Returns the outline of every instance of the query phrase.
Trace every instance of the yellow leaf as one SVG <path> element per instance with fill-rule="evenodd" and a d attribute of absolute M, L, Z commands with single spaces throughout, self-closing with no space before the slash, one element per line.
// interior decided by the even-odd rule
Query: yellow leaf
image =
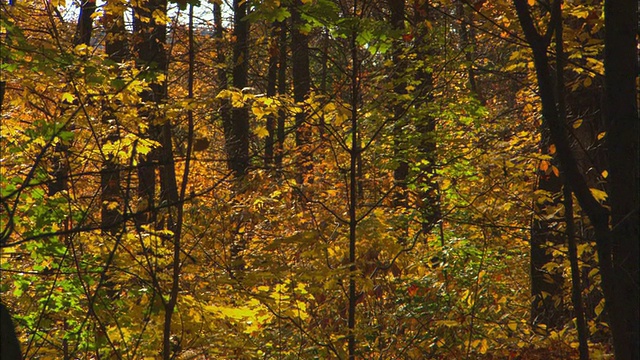
<path fill-rule="evenodd" d="M 600 301 L 594 310 L 595 315 L 598 316 L 601 314 L 604 309 L 605 303 L 604 298 L 600 300 Z"/>
<path fill-rule="evenodd" d="M 448 327 L 452 327 L 460 325 L 459 324 L 457 321 L 453 320 L 439 320 L 435 322 L 437 326 L 438 325 Z"/>
<path fill-rule="evenodd" d="M 486 271 L 485 270 L 481 270 L 478 275 L 478 281 L 482 281 L 481 280 L 486 273 Z"/>
<path fill-rule="evenodd" d="M 108 210 L 113 210 L 118 209 L 120 204 L 117 202 L 108 202 L 107 207 Z"/>
<path fill-rule="evenodd" d="M 221 99 L 226 99 L 231 97 L 231 91 L 227 90 L 223 90 L 221 91 L 220 91 L 216 97 L 216 98 Z"/>
<path fill-rule="evenodd" d="M 597 140 L 601 140 L 606 134 L 606 132 L 602 132 L 597 135 Z"/>
<path fill-rule="evenodd" d="M 244 99 L 242 94 L 238 92 L 231 92 L 231 98 L 232 106 L 235 108 L 242 108 L 244 105 Z"/>
<path fill-rule="evenodd" d="M 581 119 L 576 120 L 573 124 L 573 128 L 575 129 L 579 128 L 582 124 L 583 120 Z"/>
<path fill-rule="evenodd" d="M 602 177 L 606 179 L 608 176 L 608 172 L 607 170 L 603 170 L 601 174 L 602 176 Z"/>
<path fill-rule="evenodd" d="M 451 180 L 447 179 L 443 179 L 441 183 L 441 190 L 444 190 L 448 189 L 451 185 Z"/>
<path fill-rule="evenodd" d="M 74 48 L 74 52 L 78 55 L 88 55 L 90 50 L 90 47 L 85 44 L 79 44 Z"/>
<path fill-rule="evenodd" d="M 254 103 L 253 107 L 252 105 L 252 110 L 253 114 L 258 118 L 256 119 L 261 119 L 265 114 L 264 110 L 261 107 Z"/>
<path fill-rule="evenodd" d="M 508 328 L 512 331 L 516 331 L 517 327 L 517 322 L 513 321 L 512 321 L 507 324 Z"/>
<path fill-rule="evenodd" d="M 264 138 L 269 135 L 269 133 L 265 126 L 260 126 L 254 130 L 255 135 L 259 137 L 257 138 Z"/>
<path fill-rule="evenodd" d="M 594 198 L 600 202 L 601 202 L 607 199 L 607 193 L 604 191 L 598 189 L 592 188 L 590 188 L 590 191 Z"/>
<path fill-rule="evenodd" d="M 75 98 L 76 97 L 72 94 L 68 92 L 64 92 L 61 98 L 62 102 L 70 104 L 74 102 Z"/>
<path fill-rule="evenodd" d="M 163 11 L 156 9 L 152 14 L 152 16 L 156 24 L 161 25 L 163 25 L 167 24 L 170 20 L 164 11 Z"/>
<path fill-rule="evenodd" d="M 479 351 L 480 351 L 481 354 L 485 354 L 488 350 L 488 343 L 486 339 L 482 339 Z"/>
<path fill-rule="evenodd" d="M 592 79 L 589 77 L 587 77 L 583 82 L 583 86 L 586 87 L 588 87 L 592 85 Z"/>

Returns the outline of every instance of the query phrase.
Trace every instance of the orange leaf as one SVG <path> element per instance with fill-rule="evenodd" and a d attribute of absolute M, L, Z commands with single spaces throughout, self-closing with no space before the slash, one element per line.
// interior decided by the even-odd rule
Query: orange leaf
<path fill-rule="evenodd" d="M 545 172 L 549 169 L 549 165 L 550 165 L 548 161 L 544 160 L 542 160 L 539 167 L 540 169 L 541 170 Z"/>

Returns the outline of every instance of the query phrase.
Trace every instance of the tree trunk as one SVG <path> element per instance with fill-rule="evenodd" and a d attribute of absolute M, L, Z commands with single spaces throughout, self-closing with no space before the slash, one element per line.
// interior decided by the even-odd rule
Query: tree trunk
<path fill-rule="evenodd" d="M 536 189 L 543 191 L 553 199 L 542 203 L 534 200 L 534 217 L 531 227 L 530 254 L 531 308 L 531 326 L 545 325 L 549 329 L 561 329 L 567 320 L 563 313 L 563 301 L 564 297 L 563 288 L 563 276 L 558 271 L 551 272 L 544 266 L 555 260 L 550 251 L 555 247 L 560 246 L 565 242 L 564 236 L 553 225 L 559 221 L 555 219 L 545 219 L 546 209 L 554 209 L 559 206 L 561 198 L 562 180 L 551 171 L 551 165 L 545 170 L 540 169 Z M 543 154 L 549 154 L 550 139 L 547 130 L 542 128 L 542 138 L 540 144 Z"/>
<path fill-rule="evenodd" d="M 15 327 L 11 318 L 11 316 L 4 304 L 0 303 L 0 359 L 22 360 L 22 355 L 19 342 L 15 332 Z"/>
<path fill-rule="evenodd" d="M 309 176 L 313 168 L 309 142 L 311 138 L 311 130 L 310 126 L 306 121 L 308 116 L 304 102 L 308 97 L 310 90 L 310 80 L 308 35 L 302 33 L 301 28 L 304 24 L 301 16 L 301 12 L 300 8 L 303 4 L 301 0 L 295 0 L 291 8 L 292 29 L 291 38 L 292 64 L 292 76 L 294 92 L 294 100 L 298 106 L 302 106 L 303 110 L 295 114 L 295 137 L 296 145 L 301 151 L 302 157 L 298 160 L 301 162 L 300 173 L 296 174 L 297 183 L 302 183 L 306 181 L 305 177 Z"/>
<path fill-rule="evenodd" d="M 571 292 L 577 331 L 578 333 L 580 360 L 589 360 L 588 341 L 589 334 L 585 319 L 585 314 L 582 297 L 582 288 L 580 279 L 581 275 L 578 260 L 574 218 L 572 192 L 569 184 L 565 182 L 563 190 L 563 198 L 566 228 L 565 231 L 567 239 L 568 251 L 568 255 L 570 262 L 572 285 Z"/>
<path fill-rule="evenodd" d="M 67 162 L 68 156 L 68 145 L 60 142 L 55 145 L 54 151 L 54 155 L 52 159 L 52 170 L 51 174 L 53 178 L 48 185 L 48 195 L 54 195 L 67 189 L 67 182 L 70 170 Z M 95 11 L 96 7 L 95 0 L 86 0 L 82 2 L 73 41 L 74 46 L 83 44 L 89 46 L 91 41 L 93 20 L 91 16 Z M 62 107 L 63 114 L 67 108 L 73 104 L 63 102 Z"/>
<path fill-rule="evenodd" d="M 611 210 L 611 236 L 607 240 L 612 242 L 611 247 L 613 266 L 613 290 L 610 295 L 615 300 L 608 304 L 611 329 L 613 334 L 616 360 L 635 359 L 640 359 L 640 349 L 638 345 L 640 321 L 639 310 L 639 228 L 640 221 L 639 208 L 639 142 L 640 136 L 637 102 L 637 89 L 638 63 L 637 52 L 638 16 L 638 3 L 634 0 L 605 0 L 605 119 L 607 132 L 605 141 L 608 152 L 609 172 L 607 188 Z"/>
<path fill-rule="evenodd" d="M 403 129 L 406 122 L 404 118 L 405 108 L 405 103 L 396 98 L 392 109 L 394 118 L 393 129 L 393 145 L 394 157 L 398 163 L 393 173 L 395 185 L 398 189 L 394 196 L 394 204 L 397 206 L 406 206 L 406 199 L 407 179 L 409 172 L 409 165 L 407 159 L 405 136 L 406 138 L 406 133 Z M 401 40 L 399 39 L 394 42 L 392 58 L 394 69 L 393 81 L 394 83 L 394 93 L 399 98 L 406 93 L 406 84 L 403 78 L 406 72 L 406 64 L 402 59 L 402 47 Z M 405 17 L 405 4 L 404 0 L 389 0 L 388 4 L 390 12 L 390 20 L 392 28 L 397 31 L 404 31 L 405 27 L 404 23 Z"/>
<path fill-rule="evenodd" d="M 607 93 L 606 113 L 609 133 L 607 142 L 610 173 L 618 173 L 609 181 L 610 205 L 618 222 L 612 221 L 613 229 L 609 228 L 609 211 L 594 198 L 583 175 L 579 172 L 576 160 L 570 147 L 566 130 L 558 115 L 554 95 L 547 54 L 550 36 L 538 34 L 534 24 L 526 0 L 514 0 L 518 17 L 528 43 L 532 47 L 543 113 L 543 122 L 550 132 L 551 138 L 557 149 L 558 156 L 566 177 L 595 231 L 601 280 L 617 360 L 639 359 L 637 343 L 639 321 L 638 316 L 638 140 L 638 120 L 636 100 L 635 78 L 637 74 L 637 60 L 635 56 L 637 21 L 636 4 L 629 0 L 605 3 L 606 32 L 605 47 L 605 77 Z M 559 0 L 555 0 L 553 9 L 560 10 Z M 557 16 L 552 13 L 552 25 Z"/>
<path fill-rule="evenodd" d="M 286 70 L 287 68 L 287 31 L 286 22 L 282 21 L 280 24 L 280 44 L 278 64 L 278 94 L 283 97 L 287 92 Z M 278 111 L 276 132 L 277 140 L 276 138 L 275 161 L 275 166 L 278 171 L 282 171 L 282 163 L 284 150 L 285 132 L 285 121 L 286 115 L 285 111 L 282 109 Z"/>
<path fill-rule="evenodd" d="M 91 44 L 92 28 L 93 21 L 92 16 L 96 9 L 96 5 L 95 0 L 83 0 L 81 5 L 79 17 L 77 24 L 76 31 L 74 38 L 74 45 L 84 44 L 88 46 Z"/>
<path fill-rule="evenodd" d="M 475 48 L 475 32 L 473 27 L 468 25 L 473 22 L 473 17 L 466 9 L 463 2 L 461 1 L 457 3 L 456 11 L 458 16 L 462 20 L 460 24 L 460 46 L 464 52 L 465 56 L 469 86 L 469 88 L 473 94 L 482 105 L 486 105 L 486 102 L 480 88 L 477 83 L 474 65 L 475 55 L 474 56 Z"/>
<path fill-rule="evenodd" d="M 231 117 L 224 125 L 225 139 L 227 156 L 228 168 L 239 178 L 243 177 L 246 173 L 249 166 L 249 116 L 247 107 L 234 108 L 231 111 Z M 242 0 L 233 0 L 234 22 L 234 29 L 235 43 L 233 49 L 233 66 L 232 71 L 233 81 L 232 83 L 235 88 L 242 91 L 247 87 L 248 75 L 248 63 L 249 57 L 248 38 L 249 24 L 244 18 L 247 14 L 247 2 Z"/>
<path fill-rule="evenodd" d="M 437 167 L 437 154 L 436 119 L 426 112 L 417 119 L 416 130 L 420 137 L 418 142 L 419 172 L 417 177 L 420 212 L 421 216 L 422 230 L 425 235 L 440 221 L 441 217 L 439 188 L 436 171 Z M 415 95 L 422 99 L 420 103 L 424 105 L 433 101 L 431 93 L 433 86 L 433 74 L 423 65 L 416 72 L 414 77 L 419 83 L 419 92 Z M 427 27 L 421 25 L 420 29 L 424 32 L 424 36 L 418 36 L 415 40 L 418 58 L 428 58 L 426 38 Z M 427 20 L 428 7 L 425 1 L 422 9 L 415 14 L 415 24 L 424 24 Z"/>
<path fill-rule="evenodd" d="M 156 71 L 162 73 L 166 73 L 167 61 L 164 46 L 166 42 L 166 25 L 156 22 L 152 15 L 155 10 L 166 13 L 166 0 L 151 0 L 145 3 L 146 7 L 134 7 L 134 49 L 136 53 L 137 65 L 147 71 Z M 139 224 L 155 223 L 157 218 L 157 211 L 155 203 L 156 187 L 156 170 L 160 149 L 155 149 L 145 156 L 141 157 L 138 162 L 137 172 L 138 178 L 138 195 L 140 203 L 138 207 L 138 220 Z M 157 106 L 166 99 L 166 91 L 165 84 L 155 82 L 149 85 L 151 89 L 142 92 L 141 97 L 146 104 L 140 114 L 142 118 L 146 118 L 149 129 L 147 136 L 153 140 L 159 141 L 161 130 L 157 119 L 160 115 Z"/>
<path fill-rule="evenodd" d="M 358 191 L 357 187 L 358 179 L 358 162 L 361 150 L 359 145 L 358 120 L 358 100 L 360 96 L 359 78 L 360 74 L 360 66 L 359 62 L 357 40 L 357 29 L 353 28 L 351 36 L 351 55 L 352 69 L 349 80 L 351 84 L 351 142 L 350 146 L 349 195 L 348 211 L 349 215 L 349 273 L 348 302 L 348 331 L 347 336 L 348 360 L 356 360 L 356 309 L 357 305 L 356 280 L 358 269 L 356 262 L 357 254 L 357 229 L 358 221 L 357 217 L 358 203 Z M 353 18 L 357 16 L 358 4 L 357 0 L 353 4 Z"/>
<path fill-rule="evenodd" d="M 101 170 L 101 195 L 102 205 L 101 209 L 102 227 L 105 231 L 112 234 L 116 234 L 118 230 L 118 226 L 123 220 L 121 210 L 122 210 L 120 184 L 120 167 L 110 158 L 106 159 Z M 106 13 L 104 19 L 104 25 L 108 35 L 106 40 L 105 49 L 108 58 L 116 63 L 120 63 L 126 58 L 127 50 L 127 46 L 125 38 L 126 32 L 123 13 L 116 14 Z M 107 134 L 104 139 L 104 142 L 109 141 L 114 142 L 120 139 L 119 130 L 117 120 L 108 104 L 103 104 L 104 114 L 102 121 L 107 130 Z"/>
<path fill-rule="evenodd" d="M 280 22 L 272 22 L 271 29 L 271 37 L 269 40 L 269 55 L 267 81 L 267 97 L 271 98 L 275 97 L 277 88 L 277 83 L 279 51 L 279 34 L 281 30 Z M 266 117 L 266 126 L 268 133 L 267 137 L 265 138 L 264 161 L 265 167 L 269 167 L 273 164 L 274 158 L 275 121 L 275 115 L 271 114 Z"/>
<path fill-rule="evenodd" d="M 552 162 L 546 162 L 547 166 L 539 170 L 537 189 L 545 192 L 551 197 L 551 201 L 539 202 L 534 200 L 534 217 L 531 230 L 531 243 L 530 271 L 532 299 L 531 308 L 531 326 L 545 325 L 549 329 L 560 330 L 568 320 L 564 303 L 564 280 L 562 274 L 556 270 L 548 271 L 544 266 L 554 261 L 551 251 L 554 247 L 561 246 L 564 242 L 564 236 L 553 225 L 558 222 L 555 218 L 549 219 L 545 218 L 549 210 L 554 211 L 560 204 L 560 196 L 563 185 L 562 179 L 551 170 L 553 166 L 559 166 L 554 154 L 549 151 L 551 145 L 555 145 L 550 141 L 549 131 L 542 126 L 540 146 L 542 154 L 552 156 Z M 556 93 L 559 119 L 560 123 L 566 123 L 566 116 L 564 94 L 564 81 L 562 31 L 562 17 L 559 13 L 557 23 L 549 25 L 555 27 L 556 37 Z M 566 223 L 568 227 L 573 224 Z"/>
<path fill-rule="evenodd" d="M 218 91 L 224 90 L 228 89 L 228 74 L 226 66 L 226 57 L 223 50 L 224 46 L 224 37 L 225 29 L 222 20 L 222 15 L 221 2 L 213 2 L 213 9 L 214 27 L 215 31 L 214 35 L 216 40 L 217 49 L 215 62 L 217 66 Z M 231 105 L 229 99 L 222 99 L 220 108 L 216 111 L 220 116 L 222 122 L 225 139 L 225 151 L 227 155 L 227 161 L 229 165 L 230 156 L 229 155 L 231 140 L 229 140 L 231 136 Z"/>

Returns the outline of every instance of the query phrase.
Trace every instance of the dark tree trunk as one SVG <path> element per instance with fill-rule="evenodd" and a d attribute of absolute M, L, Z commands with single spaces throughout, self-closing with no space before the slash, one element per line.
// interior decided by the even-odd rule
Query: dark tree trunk
<path fill-rule="evenodd" d="M 15 332 L 15 327 L 11 318 L 11 316 L 4 304 L 0 303 L 0 359 L 20 360 L 22 359 L 22 355 L 19 342 Z"/>
<path fill-rule="evenodd" d="M 534 218 L 531 227 L 530 254 L 531 308 L 531 322 L 532 326 L 544 325 L 550 329 L 561 329 L 568 319 L 562 314 L 564 296 L 563 289 L 563 277 L 561 273 L 548 271 L 544 266 L 555 260 L 550 251 L 555 247 L 561 246 L 565 240 L 563 234 L 556 229 L 554 225 L 559 219 L 545 219 L 546 209 L 553 209 L 560 205 L 560 194 L 562 190 L 562 180 L 552 172 L 551 165 L 544 170 L 540 169 L 536 189 L 543 191 L 549 195 L 552 200 L 541 203 L 534 201 Z M 542 128 L 542 137 L 540 145 L 543 154 L 549 154 L 550 141 L 548 131 Z"/>
<path fill-rule="evenodd" d="M 611 241 L 611 255 L 613 263 L 613 290 L 610 295 L 615 300 L 608 304 L 611 329 L 613 334 L 616 360 L 635 359 L 640 359 L 640 347 L 638 346 L 640 321 L 639 310 L 639 230 L 640 219 L 639 210 L 639 165 L 640 161 L 638 144 L 640 137 L 637 101 L 638 92 L 637 87 L 638 67 L 637 48 L 638 22 L 638 0 L 605 0 L 605 95 L 606 148 L 608 152 L 609 172 L 607 188 L 611 210 L 611 235 L 607 241 Z"/>
<path fill-rule="evenodd" d="M 245 175 L 249 166 L 249 116 L 247 107 L 234 108 L 231 109 L 231 116 L 229 120 L 223 124 L 225 134 L 225 138 L 228 167 L 234 173 L 236 177 L 241 177 Z M 243 90 L 247 87 L 248 75 L 248 63 L 249 57 L 248 39 L 249 23 L 244 19 L 247 14 L 247 2 L 242 0 L 233 0 L 234 20 L 234 29 L 235 43 L 233 49 L 233 66 L 232 71 L 233 81 L 232 83 L 236 90 Z"/>
<path fill-rule="evenodd" d="M 118 224 L 123 222 L 121 201 L 122 197 L 120 186 L 120 169 L 116 162 L 106 158 L 101 171 L 101 195 L 102 205 L 101 210 L 102 228 L 109 233 L 114 234 L 118 233 Z M 127 50 L 127 46 L 125 38 L 126 34 L 126 30 L 124 24 L 124 13 L 117 14 L 105 14 L 104 23 L 108 36 L 106 40 L 105 49 L 108 58 L 116 63 L 120 63 L 126 58 Z M 103 104 L 104 114 L 102 121 L 108 132 L 104 141 L 117 141 L 120 137 L 117 119 L 114 115 L 108 104 Z"/>
<path fill-rule="evenodd" d="M 295 0 L 291 8 L 292 29 L 291 36 L 292 66 L 292 76 L 294 92 L 294 101 L 299 105 L 303 106 L 303 111 L 299 112 L 295 114 L 296 146 L 302 150 L 300 173 L 296 174 L 296 178 L 299 184 L 304 182 L 306 176 L 310 175 L 312 168 L 312 157 L 309 147 L 310 147 L 311 131 L 310 125 L 306 122 L 308 114 L 304 109 L 303 103 L 309 95 L 311 83 L 309 64 L 309 55 L 308 36 L 302 33 L 301 28 L 304 24 L 301 16 L 301 12 L 300 8 L 303 4 L 301 0 Z"/>
<path fill-rule="evenodd" d="M 570 262 L 572 285 L 572 300 L 574 311 L 574 315 L 576 319 L 576 325 L 578 333 L 580 360 L 589 360 L 588 341 L 588 330 L 585 319 L 585 314 L 582 297 L 581 275 L 579 267 L 576 242 L 572 192 L 569 184 L 565 182 L 563 190 L 563 198 L 565 217 L 566 228 L 565 232 L 567 237 L 568 255 Z"/>
<path fill-rule="evenodd" d="M 284 96 L 287 92 L 286 69 L 287 71 L 287 31 L 286 22 L 282 21 L 280 24 L 280 34 L 279 32 L 280 40 L 280 44 L 278 64 L 278 94 Z M 276 141 L 275 158 L 275 167 L 281 172 L 284 149 L 285 133 L 285 121 L 286 115 L 285 111 L 282 109 L 278 112 L 276 132 L 277 137 Z"/>
<path fill-rule="evenodd" d="M 176 222 L 176 214 L 175 209 L 179 201 L 175 163 L 173 157 L 172 134 L 172 126 L 170 121 L 165 121 L 161 128 L 160 140 L 161 148 L 159 165 L 160 177 L 160 201 L 167 219 L 166 228 L 175 232 Z"/>
<path fill-rule="evenodd" d="M 280 22 L 273 22 L 271 28 L 271 36 L 269 44 L 269 56 L 267 80 L 267 91 L 266 95 L 271 98 L 275 97 L 277 89 L 277 83 L 279 51 L 279 43 L 281 27 Z M 265 167 L 269 167 L 273 164 L 274 158 L 275 123 L 275 116 L 271 114 L 266 117 L 266 126 L 268 133 L 267 137 L 265 138 L 264 161 Z"/>
<path fill-rule="evenodd" d="M 328 90 L 329 62 L 329 51 L 330 33 L 328 28 L 324 28 L 322 32 L 322 49 L 321 72 L 320 86 L 319 90 L 321 95 L 327 95 Z M 323 114 L 320 118 L 318 126 L 318 135 L 321 141 L 324 140 L 326 129 L 325 130 L 326 124 L 325 125 L 326 120 Z"/>
<path fill-rule="evenodd" d="M 76 31 L 74 38 L 74 45 L 83 44 L 89 46 L 91 43 L 92 29 L 93 21 L 92 16 L 96 9 L 96 5 L 95 0 L 83 0 L 81 5 L 79 17 L 77 24 Z"/>
<path fill-rule="evenodd" d="M 221 3 L 217 2 L 213 2 L 213 13 L 216 44 L 217 46 L 216 58 L 218 87 L 219 91 L 228 89 L 228 74 L 226 64 L 226 57 L 223 50 L 224 46 L 224 37 L 225 29 L 223 25 Z M 229 99 L 222 99 L 220 108 L 216 110 L 222 121 L 225 139 L 225 150 L 229 160 L 229 151 L 230 141 L 226 140 L 231 136 L 231 105 Z"/>
<path fill-rule="evenodd" d="M 142 68 L 161 73 L 166 73 L 167 61 L 164 46 L 166 42 L 166 25 L 157 23 L 152 15 L 156 10 L 166 13 L 166 0 L 152 0 L 145 3 L 146 7 L 134 7 L 134 49 L 136 53 L 137 65 Z M 140 203 L 138 207 L 139 212 L 137 219 L 140 224 L 154 223 L 157 218 L 155 199 L 156 191 L 156 170 L 161 150 L 155 148 L 147 156 L 143 156 L 139 159 L 137 168 L 138 182 L 138 195 Z M 155 82 L 150 85 L 151 89 L 143 92 L 140 97 L 147 104 L 140 114 L 142 118 L 146 118 L 149 129 L 147 136 L 151 139 L 158 141 L 162 130 L 158 124 L 159 111 L 156 105 L 161 103 L 166 97 L 166 88 L 164 83 Z M 140 18 L 147 18 L 143 22 Z"/>
<path fill-rule="evenodd" d="M 121 62 L 129 57 L 129 51 L 126 37 L 127 33 L 125 25 L 124 11 L 116 14 L 110 13 L 105 14 L 103 19 L 105 28 L 108 35 L 105 44 L 105 51 L 109 59 L 117 63 Z"/>
<path fill-rule="evenodd" d="M 409 172 L 409 165 L 407 160 L 406 137 L 406 133 L 403 128 L 406 123 L 404 118 L 405 108 L 405 103 L 396 98 L 392 109 L 394 118 L 393 129 L 393 139 L 394 157 L 398 163 L 397 167 L 394 170 L 394 182 L 398 189 L 394 196 L 394 204 L 397 206 L 406 206 L 406 199 L 407 179 Z M 399 38 L 394 44 L 392 59 L 394 66 L 394 73 L 393 78 L 395 95 L 399 98 L 406 93 L 406 83 L 403 79 L 406 74 L 406 64 L 402 59 L 402 45 Z M 404 23 L 405 19 L 405 4 L 404 0 L 389 0 L 388 4 L 390 11 L 390 21 L 393 29 L 399 31 L 404 31 L 405 27 Z"/>
<path fill-rule="evenodd" d="M 436 119 L 428 113 L 421 116 L 417 121 L 416 130 L 420 137 L 418 142 L 419 170 L 417 178 L 420 209 L 422 226 L 422 231 L 426 234 L 440 221 L 441 217 L 439 187 L 436 174 L 437 162 Z M 425 104 L 434 101 L 431 93 L 433 86 L 433 74 L 423 65 L 416 71 L 415 78 L 419 84 L 417 96 L 421 99 L 420 103 Z M 419 28 L 424 32 L 424 36 L 419 36 L 415 39 L 418 58 L 428 58 L 427 28 L 423 25 Z M 422 9 L 415 14 L 415 24 L 422 24 L 426 22 L 429 9 L 425 1 Z"/>
<path fill-rule="evenodd" d="M 608 127 L 609 191 L 611 210 L 617 220 L 610 223 L 609 211 L 594 198 L 583 175 L 578 170 L 577 162 L 570 146 L 565 126 L 560 120 L 556 106 L 547 53 L 551 31 L 541 36 L 537 31 L 525 0 L 513 0 L 527 41 L 532 48 L 543 112 L 543 122 L 549 130 L 565 175 L 579 202 L 594 228 L 598 253 L 601 281 L 613 339 L 616 360 L 639 359 L 639 350 L 637 344 L 639 320 L 638 314 L 638 126 L 635 80 L 637 74 L 636 43 L 635 39 L 637 27 L 637 4 L 630 0 L 605 2 L 605 76 L 607 95 L 606 115 Z M 552 13 L 552 25 L 558 15 Z M 559 10 L 560 6 L 556 2 L 553 8 Z M 618 174 L 611 178 L 613 172 Z"/>
<path fill-rule="evenodd" d="M 359 81 L 360 73 L 360 60 L 358 54 L 358 47 L 356 39 L 358 35 L 357 29 L 353 29 L 350 41 L 351 59 L 352 69 L 349 80 L 351 87 L 351 97 L 350 101 L 351 113 L 351 145 L 350 143 L 349 195 L 348 211 L 349 215 L 349 276 L 348 299 L 348 330 L 347 337 L 348 359 L 355 360 L 357 343 L 356 334 L 356 316 L 357 300 L 356 285 L 358 273 L 358 267 L 356 263 L 357 255 L 357 232 L 358 220 L 357 216 L 358 204 L 358 161 L 361 153 L 358 128 L 359 124 L 358 117 L 358 109 L 360 94 L 360 85 Z M 354 19 L 358 13 L 358 1 L 355 0 L 353 6 L 353 15 Z"/>
<path fill-rule="evenodd" d="M 482 105 L 486 105 L 486 102 L 480 88 L 477 83 L 475 67 L 474 63 L 475 57 L 475 32 L 473 27 L 468 25 L 474 21 L 472 15 L 467 11 L 462 1 L 457 3 L 456 11 L 458 16 L 462 20 L 460 24 L 460 44 L 465 56 L 469 86 L 469 89 Z"/>
<path fill-rule="evenodd" d="M 55 146 L 54 151 L 55 153 L 52 159 L 52 170 L 51 174 L 53 178 L 48 187 L 48 195 L 54 195 L 68 188 L 67 183 L 70 169 L 67 162 L 68 156 L 68 146 L 60 141 Z M 91 16 L 95 11 L 96 7 L 95 0 L 86 0 L 82 2 L 73 41 L 74 46 L 83 44 L 89 46 L 91 41 L 93 20 Z M 62 113 L 72 104 L 62 103 Z"/>
<path fill-rule="evenodd" d="M 556 209 L 560 204 L 563 183 L 560 177 L 551 170 L 553 166 L 560 166 L 554 156 L 549 150 L 552 143 L 548 130 L 542 126 L 540 147 L 542 154 L 552 156 L 552 162 L 546 162 L 547 166 L 539 169 L 537 189 L 546 192 L 552 200 L 542 203 L 534 201 L 534 219 L 532 223 L 531 236 L 530 272 L 532 301 L 531 306 L 531 326 L 545 325 L 549 329 L 560 330 L 569 319 L 564 302 L 564 280 L 562 274 L 552 270 L 545 269 L 545 265 L 555 261 L 551 251 L 554 247 L 561 246 L 564 242 L 564 237 L 554 225 L 558 222 L 555 218 L 549 219 L 545 218 L 549 210 Z M 564 94 L 564 81 L 562 33 L 562 26 L 561 15 L 559 15 L 556 24 L 549 25 L 555 27 L 556 35 L 556 93 L 559 121 L 566 124 L 566 116 Z M 567 224 L 567 228 L 572 224 Z"/>

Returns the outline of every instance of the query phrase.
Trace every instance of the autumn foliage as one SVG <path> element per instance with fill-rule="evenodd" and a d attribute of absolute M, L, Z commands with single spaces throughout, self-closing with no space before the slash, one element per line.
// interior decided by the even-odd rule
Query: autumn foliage
<path fill-rule="evenodd" d="M 605 91 L 604 4 L 594 1 L 557 2 L 515 0 L 533 14 L 534 27 L 542 32 L 558 20 L 564 39 L 551 29 L 547 34 L 548 69 L 564 95 L 556 99 L 568 141 L 561 145 L 550 136 L 535 47 L 528 41 L 513 3 L 505 1 L 333 0 L 211 2 L 207 3 L 110 0 L 105 2 L 19 1 L 0 2 L 1 78 L 0 300 L 10 310 L 25 359 L 564 359 L 585 357 L 578 331 L 588 343 L 587 354 L 596 359 L 613 358 L 614 350 L 606 305 L 610 298 L 602 273 L 598 229 L 567 173 L 562 151 L 568 148 L 593 200 L 604 209 L 618 208 L 609 198 L 608 123 L 603 121 L 600 101 Z M 635 207 L 627 216 L 637 218 L 637 193 Z"/>

